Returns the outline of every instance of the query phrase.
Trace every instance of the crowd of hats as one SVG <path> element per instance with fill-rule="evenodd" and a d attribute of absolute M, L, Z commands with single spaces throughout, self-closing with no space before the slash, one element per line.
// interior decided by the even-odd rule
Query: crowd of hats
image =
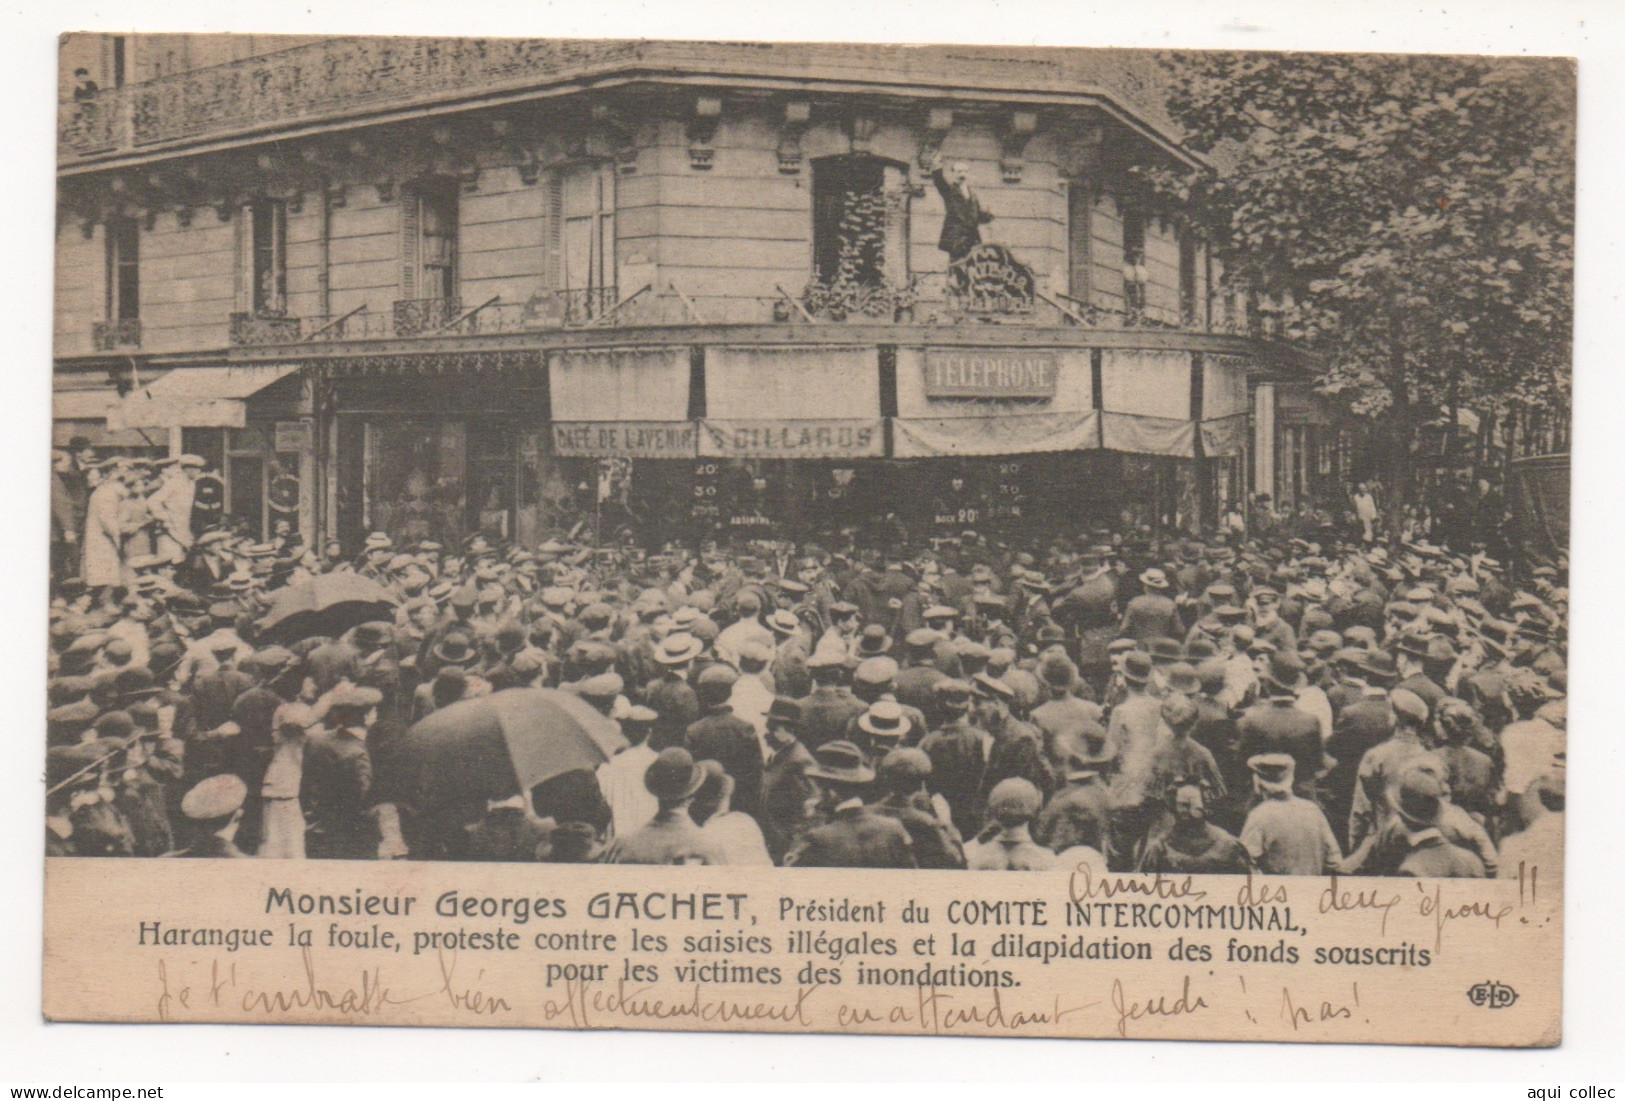
<path fill-rule="evenodd" d="M 1031 775 L 994 777 L 977 792 L 976 828 L 1033 820 L 1076 772 L 1110 775 L 1119 762 L 1046 730 L 1033 713 L 1052 697 L 1098 697 L 1102 734 L 1127 693 L 1159 695 L 1167 733 L 1196 724 L 1199 700 L 1223 700 L 1231 720 L 1253 705 L 1347 684 L 1382 689 L 1395 721 L 1439 740 L 1464 732 L 1500 768 L 1500 730 L 1535 715 L 1561 728 L 1568 598 L 1561 563 L 1512 565 L 1422 542 L 1367 546 L 1352 543 L 1124 540 L 1104 531 L 1040 546 L 1015 546 L 969 532 L 929 549 L 860 550 L 849 544 L 596 548 L 551 538 L 532 549 L 477 535 L 452 545 L 369 534 L 354 557 L 284 537 L 265 542 L 213 530 L 198 537 L 188 563 L 131 558 L 128 586 L 101 595 L 63 584 L 52 603 L 48 732 L 55 794 L 116 805 L 139 746 L 158 738 L 198 760 L 213 741 L 235 738 L 214 672 L 229 667 L 249 686 L 312 673 L 311 654 L 335 640 L 307 639 L 283 647 L 259 638 L 257 625 L 279 588 L 319 572 L 359 571 L 387 588 L 400 602 L 394 620 L 359 624 L 342 641 L 364 657 L 385 654 L 399 675 L 391 688 L 345 682 L 323 695 L 324 715 L 362 724 L 381 712 L 411 721 L 414 689 L 454 684 L 458 696 L 528 685 L 564 686 L 628 727 L 659 727 L 658 680 L 677 676 L 705 709 L 727 705 L 746 675 L 769 687 L 761 725 L 808 741 L 807 780 L 862 799 L 899 785 L 939 796 L 929 735 L 942 729 L 1002 723 L 994 742 L 1023 727 L 1039 736 L 1045 758 Z M 171 815 L 213 823 L 252 796 L 258 777 L 235 771 L 236 785 L 183 764 L 175 777 L 159 777 Z M 710 769 L 668 732 L 645 776 L 646 789 L 663 802 L 692 798 Z M 1249 770 L 1263 789 L 1300 784 L 1289 755 L 1222 760 L 1235 746 L 1211 745 L 1221 766 Z M 846 730 L 812 737 L 806 701 L 821 691 L 857 701 Z M 1157 631 L 1135 633 L 1123 609 L 1139 596 L 1167 597 L 1174 612 Z M 1392 796 L 1405 821 L 1423 821 L 1434 783 L 1407 775 Z M 1438 685 L 1441 704 L 1397 684 L 1413 666 Z M 936 670 L 923 697 L 899 689 L 906 668 Z M 729 642 L 725 633 L 741 622 L 758 627 Z"/>

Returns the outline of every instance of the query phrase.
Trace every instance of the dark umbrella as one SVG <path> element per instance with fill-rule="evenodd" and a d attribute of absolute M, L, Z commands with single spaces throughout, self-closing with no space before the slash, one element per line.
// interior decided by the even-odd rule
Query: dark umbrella
<path fill-rule="evenodd" d="M 595 769 L 628 744 L 614 723 L 573 693 L 548 688 L 515 688 L 455 703 L 426 716 L 407 731 L 397 752 L 407 775 L 408 799 L 423 810 L 452 803 L 506 798 L 570 771 Z"/>
<path fill-rule="evenodd" d="M 262 635 L 266 640 L 288 643 L 317 636 L 336 637 L 362 623 L 377 620 L 393 620 L 397 598 L 375 581 L 355 573 L 339 572 L 318 575 L 288 586 L 275 593 L 271 607 L 259 624 Z"/>

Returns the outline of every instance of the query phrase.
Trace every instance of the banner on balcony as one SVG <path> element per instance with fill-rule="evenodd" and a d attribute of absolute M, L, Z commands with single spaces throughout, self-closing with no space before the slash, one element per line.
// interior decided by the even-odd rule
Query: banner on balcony
<path fill-rule="evenodd" d="M 1002 455 L 1092 449 L 1099 447 L 1098 413 L 1091 410 L 1054 413 L 1004 413 L 996 415 L 940 418 L 899 418 L 894 422 L 893 453 L 898 458 Z"/>
<path fill-rule="evenodd" d="M 1103 415 L 1102 430 L 1103 444 L 1106 449 L 1137 454 L 1158 455 L 1174 457 L 1193 457 L 1196 426 L 1192 421 L 1130 415 L 1108 412 Z"/>
<path fill-rule="evenodd" d="M 881 418 L 866 419 L 707 420 L 702 423 L 698 450 L 702 456 L 733 458 L 826 458 L 849 459 L 883 456 L 884 438 Z"/>
<path fill-rule="evenodd" d="M 1201 436 L 1205 454 L 1209 457 L 1223 457 L 1241 454 L 1245 449 L 1250 426 L 1250 416 L 1244 412 L 1219 419 L 1205 420 L 1201 423 Z"/>
<path fill-rule="evenodd" d="M 557 422 L 623 423 L 631 427 L 656 422 L 685 422 L 688 418 L 689 376 L 689 348 L 681 346 L 656 348 L 621 348 L 560 351 L 548 357 L 552 415 Z"/>
<path fill-rule="evenodd" d="M 556 422 L 552 423 L 554 455 L 564 457 L 619 457 L 653 459 L 690 459 L 696 456 L 697 431 L 694 422 Z"/>
<path fill-rule="evenodd" d="M 705 360 L 706 416 L 711 421 L 879 421 L 878 350 L 874 347 L 828 347 L 708 347 Z"/>
<path fill-rule="evenodd" d="M 1108 413 L 1188 422 L 1191 418 L 1191 393 L 1192 361 L 1190 352 L 1153 349 L 1105 349 L 1102 358 L 1102 408 Z"/>

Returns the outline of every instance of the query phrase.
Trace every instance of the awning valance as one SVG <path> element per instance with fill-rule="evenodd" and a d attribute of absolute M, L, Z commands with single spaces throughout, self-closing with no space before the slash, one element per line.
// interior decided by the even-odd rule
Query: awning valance
<path fill-rule="evenodd" d="M 894 426 L 894 454 L 900 458 L 958 455 L 974 456 L 1074 450 L 1099 447 L 1098 416 L 1094 409 L 1091 354 L 1087 349 L 980 348 L 976 347 L 903 348 L 897 351 L 898 417 Z"/>
<path fill-rule="evenodd" d="M 299 370 L 300 364 L 243 365 L 177 368 L 150 384 L 132 391 L 107 412 L 109 429 L 197 427 L 241 428 L 246 426 L 246 399 Z"/>
<path fill-rule="evenodd" d="M 1209 355 L 1203 358 L 1203 420 L 1217 420 L 1247 412 L 1251 406 L 1248 383 L 1247 360 L 1234 356 Z"/>
<path fill-rule="evenodd" d="M 728 458 L 864 458 L 884 455 L 884 439 L 879 402 L 878 351 L 875 347 L 833 347 L 727 346 L 707 349 L 705 370 L 706 416 L 699 439 L 700 454 Z"/>
<path fill-rule="evenodd" d="M 550 357 L 549 373 L 554 455 L 572 457 L 691 458 L 696 454 L 696 428 L 688 416 L 690 372 L 688 347 L 566 350 Z"/>

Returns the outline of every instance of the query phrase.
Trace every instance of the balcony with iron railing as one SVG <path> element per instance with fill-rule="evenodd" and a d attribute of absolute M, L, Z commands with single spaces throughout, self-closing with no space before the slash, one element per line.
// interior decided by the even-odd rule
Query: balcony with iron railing
<path fill-rule="evenodd" d="M 398 300 L 385 311 L 362 306 L 341 314 L 298 317 L 232 314 L 231 343 L 241 349 L 395 341 L 440 340 L 507 343 L 514 336 L 614 330 L 677 330 L 721 326 L 797 330 L 797 337 L 815 329 L 834 339 L 858 326 L 916 330 L 948 341 L 1001 340 L 1000 332 L 1050 330 L 1060 341 L 1075 339 L 1080 333 L 1169 334 L 1188 340 L 1209 337 L 1225 340 L 1266 338 L 1272 334 L 1253 317 L 1219 310 L 1176 311 L 1092 305 L 1058 291 L 1036 289 L 1030 297 L 955 294 L 939 275 L 912 277 L 905 281 L 832 286 L 813 277 L 794 291 L 777 282 L 768 294 L 744 297 L 690 296 L 670 282 L 660 288 L 650 283 L 622 297 L 614 287 L 541 293 L 510 302 L 497 295 L 472 305 L 460 299 Z"/>
<path fill-rule="evenodd" d="M 569 81 L 635 72 L 657 80 L 663 72 L 688 81 L 696 73 L 750 80 L 799 79 L 999 91 L 1101 95 L 1110 98 L 1164 134 L 1173 132 L 1162 105 L 1162 79 L 1154 59 L 1144 52 L 1117 50 L 1004 50 L 976 47 L 914 47 L 884 44 L 643 42 L 491 38 L 334 37 L 302 46 L 114 88 L 60 105 L 58 158 L 65 163 L 117 150 L 127 152 L 343 119 L 364 112 L 415 109 L 487 95 L 514 95 Z"/>
<path fill-rule="evenodd" d="M 140 349 L 142 336 L 142 327 L 139 319 L 131 318 L 121 318 L 95 322 L 92 329 L 92 346 L 95 351 L 104 353 Z"/>

